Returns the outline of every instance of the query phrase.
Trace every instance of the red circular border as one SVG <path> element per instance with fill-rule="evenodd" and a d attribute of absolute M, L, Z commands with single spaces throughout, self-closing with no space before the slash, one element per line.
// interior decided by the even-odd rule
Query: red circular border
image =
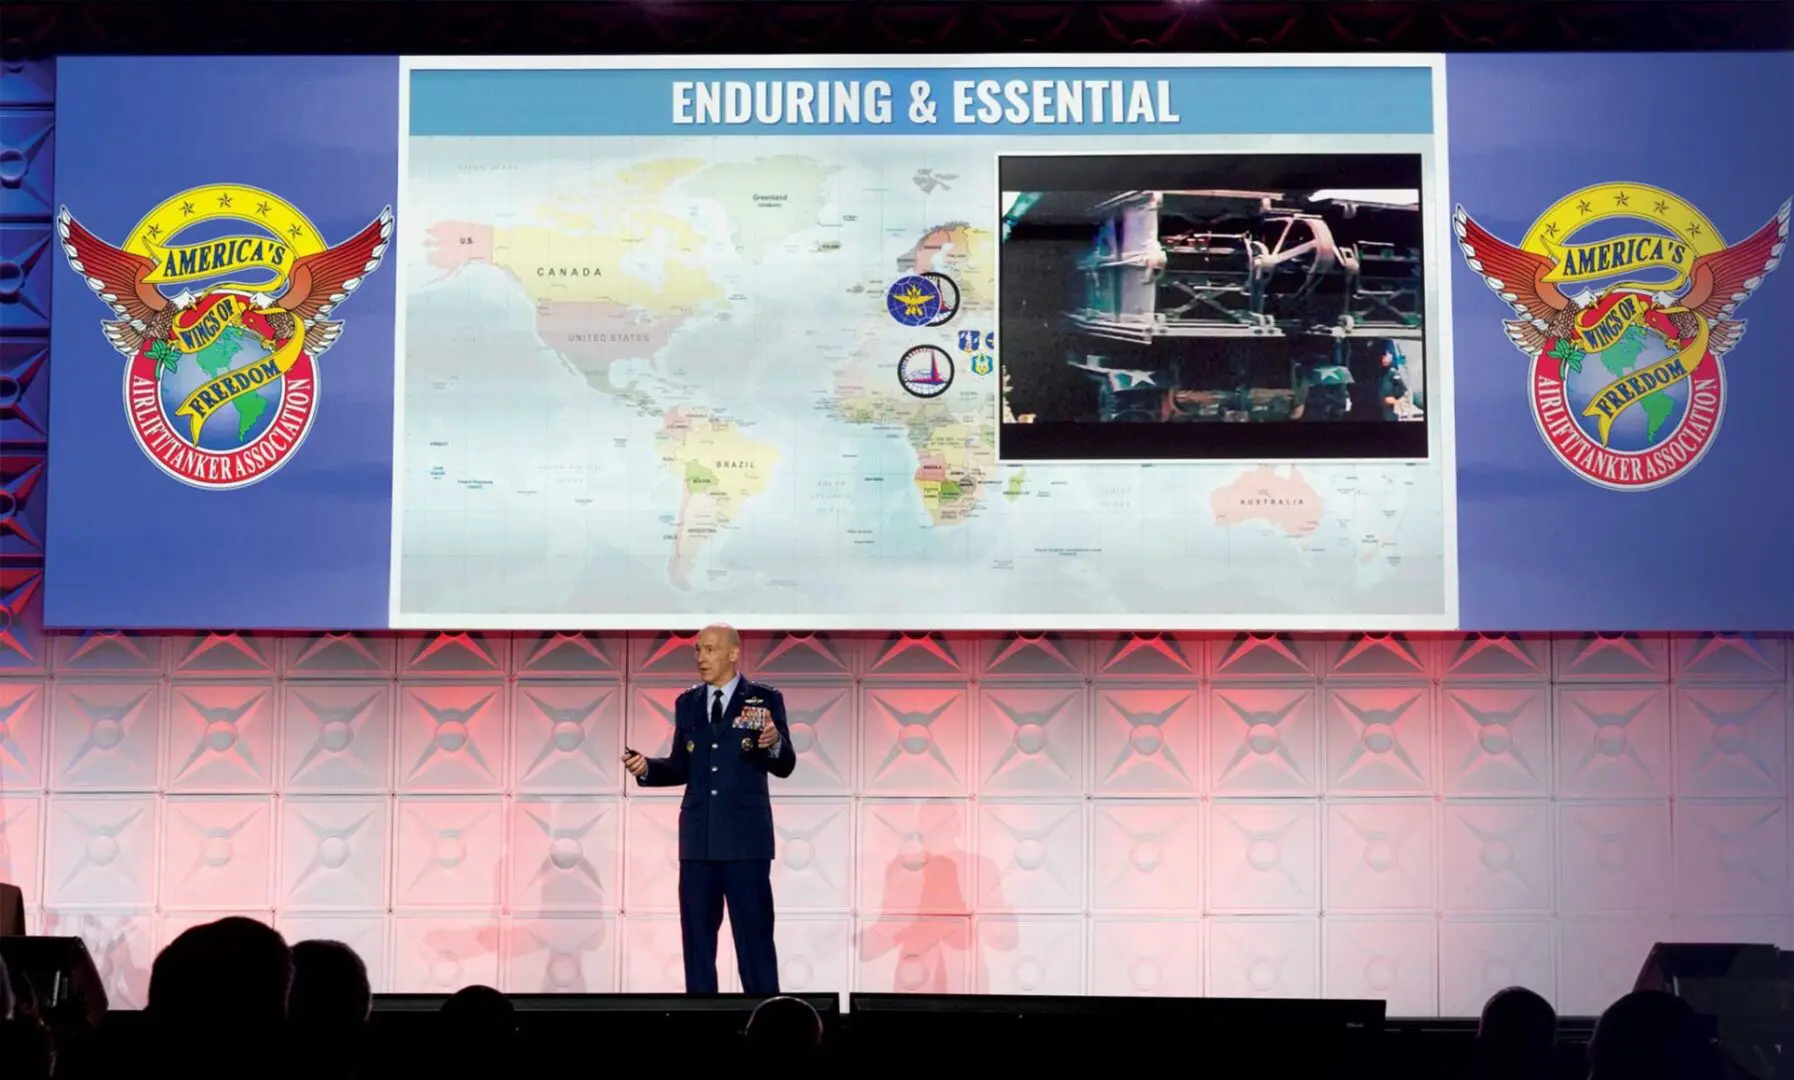
<path fill-rule="evenodd" d="M 1583 430 L 1567 398 L 1562 362 L 1545 351 L 1535 358 L 1529 374 L 1529 405 L 1542 437 L 1561 462 L 1570 470 L 1591 483 L 1616 491 L 1645 491 L 1671 482 L 1699 463 L 1716 438 L 1724 417 L 1725 395 L 1724 371 L 1717 358 L 1708 351 L 1690 374 L 1689 404 L 1676 428 L 1649 450 L 1630 452 L 1604 449 Z"/>
<path fill-rule="evenodd" d="M 195 448 L 174 430 L 174 424 L 163 408 L 156 362 L 141 349 L 125 367 L 124 402 L 128 423 L 141 450 L 165 473 L 190 486 L 210 490 L 232 490 L 258 483 L 280 469 L 303 444 L 316 417 L 318 394 L 317 371 L 311 355 L 303 353 L 281 379 L 280 401 L 266 431 L 254 441 L 228 453 Z M 309 382 L 310 392 L 302 398 L 291 391 L 294 381 Z M 299 426 L 296 435 L 284 433 L 294 422 Z M 147 404 L 141 399 L 145 393 L 153 396 Z"/>

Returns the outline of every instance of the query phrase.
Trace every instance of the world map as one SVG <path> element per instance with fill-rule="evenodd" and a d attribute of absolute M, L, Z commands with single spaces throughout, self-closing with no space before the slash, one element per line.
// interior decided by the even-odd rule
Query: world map
<path fill-rule="evenodd" d="M 830 628 L 961 625 L 1022 628 L 1143 615 L 1196 626 L 1306 616 L 1441 616 L 1447 594 L 1442 480 L 1438 464 L 1001 465 L 996 455 L 997 377 L 974 372 L 957 334 L 996 331 L 996 152 L 1031 148 L 1025 140 L 756 137 L 684 140 L 604 138 L 411 138 L 400 242 L 405 263 L 398 614 L 402 617 L 532 616 L 554 626 L 713 616 Z M 885 291 L 899 276 L 947 273 L 961 291 L 959 315 L 939 329 L 906 328 L 886 314 Z M 895 374 L 900 355 L 927 343 L 958 357 L 951 388 L 927 400 L 906 393 Z"/>

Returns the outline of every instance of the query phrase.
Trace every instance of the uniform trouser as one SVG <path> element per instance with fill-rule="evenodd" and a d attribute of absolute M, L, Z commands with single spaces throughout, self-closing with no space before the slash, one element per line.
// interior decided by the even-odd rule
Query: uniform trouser
<path fill-rule="evenodd" d="M 777 957 L 774 942 L 774 914 L 769 859 L 719 861 L 682 860 L 680 864 L 679 893 L 686 991 L 690 994 L 713 994 L 718 993 L 717 944 L 726 901 L 744 994 L 773 997 L 779 993 Z"/>

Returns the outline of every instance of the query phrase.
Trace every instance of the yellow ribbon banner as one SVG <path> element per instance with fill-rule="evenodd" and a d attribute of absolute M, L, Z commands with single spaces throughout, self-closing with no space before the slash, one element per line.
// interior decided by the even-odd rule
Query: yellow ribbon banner
<path fill-rule="evenodd" d="M 1586 352 L 1602 352 L 1620 340 L 1632 327 L 1640 324 L 1650 308 L 1646 298 L 1636 293 L 1622 293 L 1595 323 L 1584 325 L 1580 314 L 1575 323 L 1575 335 L 1579 346 Z"/>
<path fill-rule="evenodd" d="M 240 296 L 222 293 L 217 300 L 189 323 L 183 321 L 192 311 L 186 311 L 177 317 L 171 329 L 171 339 L 175 349 L 184 354 L 197 353 L 212 345 L 232 326 L 240 326 L 242 314 L 247 308 Z"/>
<path fill-rule="evenodd" d="M 1679 237 L 1647 234 L 1630 234 L 1591 243 L 1546 243 L 1547 254 L 1554 264 L 1542 280 L 1553 284 L 1601 280 L 1645 269 L 1666 268 L 1676 270 L 1679 277 L 1685 275 L 1695 253 Z"/>
<path fill-rule="evenodd" d="M 204 423 L 221 409 L 240 398 L 284 377 L 300 358 L 304 345 L 304 334 L 296 331 L 291 339 L 271 354 L 219 375 L 190 394 L 174 414 L 189 418 L 191 441 L 197 444 Z M 225 328 L 232 325 L 242 326 L 242 316 L 250 309 L 235 296 L 226 295 L 220 298 L 198 323 L 210 334 L 208 344 L 222 334 Z M 227 305 L 231 306 L 214 322 L 210 316 Z M 182 352 L 198 351 L 187 348 L 183 340 Z M 177 330 L 177 338 L 185 332 Z M 245 326 L 246 332 L 255 333 Z"/>
<path fill-rule="evenodd" d="M 1695 319 L 1698 328 L 1694 339 L 1670 357 L 1619 377 L 1608 384 L 1594 395 L 1581 415 L 1595 419 L 1602 447 L 1607 446 L 1612 426 L 1626 411 L 1651 394 L 1664 391 L 1676 384 L 1687 380 L 1706 355 L 1710 333 L 1707 320 L 1697 315 Z M 1648 308 L 1640 304 L 1640 310 L 1630 318 L 1628 325 L 1640 322 Z M 1598 325 L 1605 326 L 1625 301 L 1621 300 Z M 1666 308 L 1664 314 L 1681 313 L 1687 309 Z M 1578 326 L 1578 338 L 1583 336 L 1582 328 Z M 1617 340 L 1617 333 L 1609 340 Z"/>
<path fill-rule="evenodd" d="M 151 284 L 169 284 L 211 279 L 252 269 L 266 270 L 275 274 L 275 280 L 260 287 L 265 291 L 276 290 L 290 269 L 295 255 L 289 246 L 271 237 L 227 236 L 219 239 L 196 244 L 159 246 L 144 242 L 148 257 L 155 261 L 157 268 L 143 279 Z"/>

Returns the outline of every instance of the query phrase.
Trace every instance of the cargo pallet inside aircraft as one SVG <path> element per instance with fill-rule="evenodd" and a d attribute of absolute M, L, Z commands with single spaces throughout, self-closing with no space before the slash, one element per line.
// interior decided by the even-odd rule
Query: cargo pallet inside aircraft
<path fill-rule="evenodd" d="M 1124 191 L 1090 209 L 1098 229 L 1094 250 L 1080 264 L 1086 287 L 1084 308 L 1067 314 L 1080 329 L 1094 336 L 1143 344 L 1162 338 L 1322 336 L 1336 338 L 1420 339 L 1422 331 L 1422 257 L 1418 205 L 1336 197 L 1324 191 L 1304 200 L 1272 191 Z"/>
<path fill-rule="evenodd" d="M 1227 421 L 1343 418 L 1350 408 L 1352 354 L 1373 341 L 1418 343 L 1422 336 L 1422 244 L 1417 192 L 1321 192 L 1302 194 L 1246 190 L 1125 191 L 1080 209 L 1095 233 L 1090 252 L 1078 261 L 1083 307 L 1066 313 L 1085 341 L 1067 360 L 1097 383 L 1097 414 L 1104 422 Z"/>

